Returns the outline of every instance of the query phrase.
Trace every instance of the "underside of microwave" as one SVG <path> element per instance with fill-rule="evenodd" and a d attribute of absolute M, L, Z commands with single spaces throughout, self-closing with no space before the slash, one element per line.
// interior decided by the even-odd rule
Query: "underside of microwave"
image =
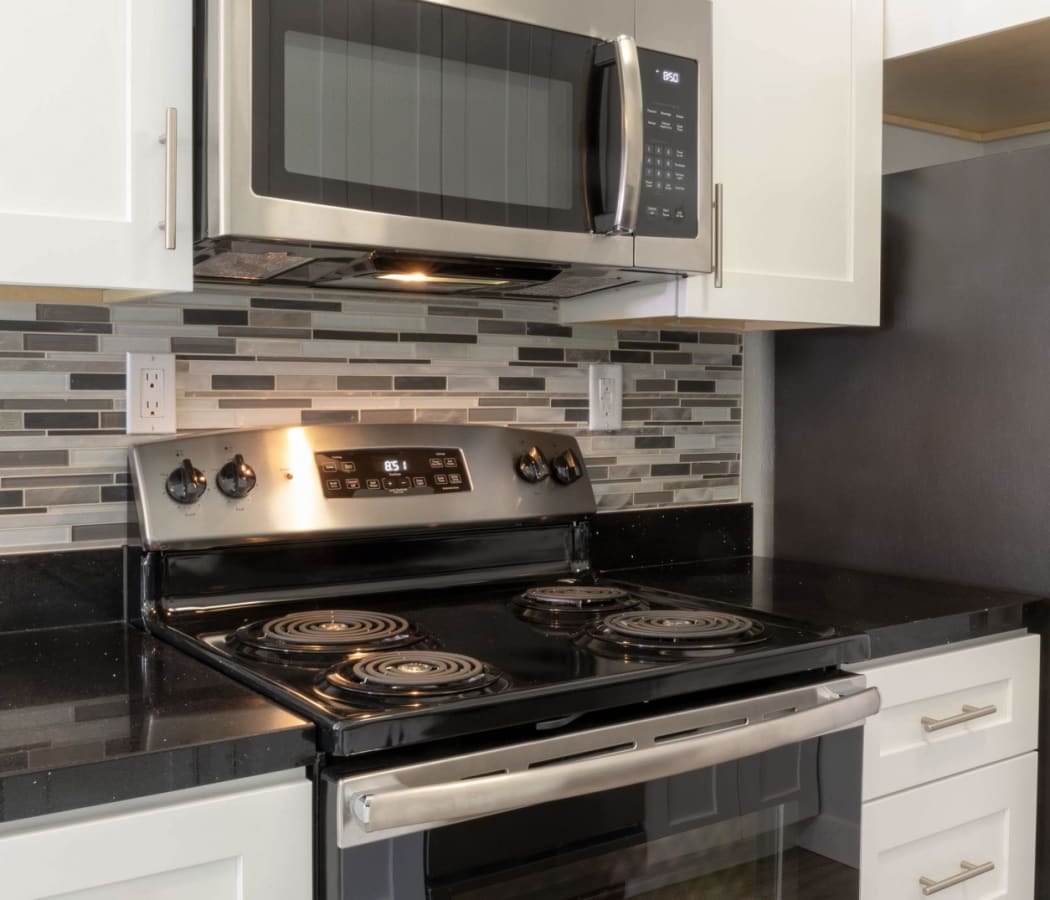
<path fill-rule="evenodd" d="M 406 252 L 281 243 L 233 238 L 198 241 L 195 250 L 194 275 L 196 281 L 386 292 L 408 292 L 547 301 L 567 299 L 609 289 L 671 280 L 678 276 L 670 273 L 620 269 L 590 265 L 443 255 L 438 256 Z"/>

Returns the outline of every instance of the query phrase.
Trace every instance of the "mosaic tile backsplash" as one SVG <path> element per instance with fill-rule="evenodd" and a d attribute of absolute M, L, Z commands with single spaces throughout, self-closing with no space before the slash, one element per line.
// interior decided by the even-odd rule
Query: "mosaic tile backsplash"
<path fill-rule="evenodd" d="M 326 423 L 486 423 L 568 431 L 579 437 L 602 509 L 730 502 L 739 499 L 742 355 L 740 334 L 692 330 L 624 330 L 603 326 L 562 326 L 552 305 L 443 298 L 382 298 L 324 293 L 248 293 L 201 289 L 193 293 L 150 298 L 112 306 L 0 301 L 0 553 L 122 544 L 126 536 L 131 500 L 125 449 L 136 438 L 125 435 L 125 351 L 176 353 L 178 430 Z M 624 428 L 614 433 L 587 432 L 588 363 L 624 364 Z"/>

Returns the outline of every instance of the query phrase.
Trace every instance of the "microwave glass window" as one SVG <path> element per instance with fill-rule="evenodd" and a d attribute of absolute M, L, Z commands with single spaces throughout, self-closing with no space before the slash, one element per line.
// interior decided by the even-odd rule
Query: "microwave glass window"
<path fill-rule="evenodd" d="M 368 185 L 500 203 L 547 206 L 565 210 L 572 208 L 573 178 L 573 84 L 531 73 L 289 30 L 285 36 L 285 167 L 293 173 Z"/>
<path fill-rule="evenodd" d="M 401 215 L 550 230 L 587 231 L 590 221 L 584 161 L 593 127 L 595 39 L 417 0 L 254 0 L 252 27 L 252 187 L 259 195 Z"/>

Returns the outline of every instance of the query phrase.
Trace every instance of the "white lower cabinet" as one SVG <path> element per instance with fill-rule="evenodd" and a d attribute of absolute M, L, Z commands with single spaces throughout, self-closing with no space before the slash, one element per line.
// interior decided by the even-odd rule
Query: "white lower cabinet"
<path fill-rule="evenodd" d="M 0 825 L 0 895 L 6 900 L 244 900 L 309 900 L 312 896 L 312 793 L 310 783 L 300 770 L 278 776 L 265 776 L 29 820 Z"/>
<path fill-rule="evenodd" d="M 943 894 L 946 900 L 1032 900 L 1034 893 L 1040 636 L 1015 634 L 881 659 L 853 667 L 881 692 L 883 708 L 865 724 L 861 853 L 861 900 L 903 900 Z"/>
<path fill-rule="evenodd" d="M 947 900 L 1032 900 L 1034 889 L 1037 754 L 1033 752 L 866 803 L 862 813 L 861 900 L 906 900 L 940 893 L 939 884 Z"/>

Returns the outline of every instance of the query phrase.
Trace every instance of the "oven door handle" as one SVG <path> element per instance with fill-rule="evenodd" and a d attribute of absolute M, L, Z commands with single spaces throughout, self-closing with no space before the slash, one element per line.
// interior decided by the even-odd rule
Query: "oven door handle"
<path fill-rule="evenodd" d="M 758 754 L 779 747 L 808 740 L 853 725 L 878 712 L 881 698 L 874 687 L 811 708 L 771 719 L 636 750 L 613 751 L 609 755 L 547 765 L 538 768 L 436 784 L 353 794 L 347 798 L 348 810 L 364 831 L 372 833 L 389 829 L 423 826 L 435 822 L 446 824 L 504 812 L 542 803 L 611 790 L 660 778 L 665 778 Z"/>

